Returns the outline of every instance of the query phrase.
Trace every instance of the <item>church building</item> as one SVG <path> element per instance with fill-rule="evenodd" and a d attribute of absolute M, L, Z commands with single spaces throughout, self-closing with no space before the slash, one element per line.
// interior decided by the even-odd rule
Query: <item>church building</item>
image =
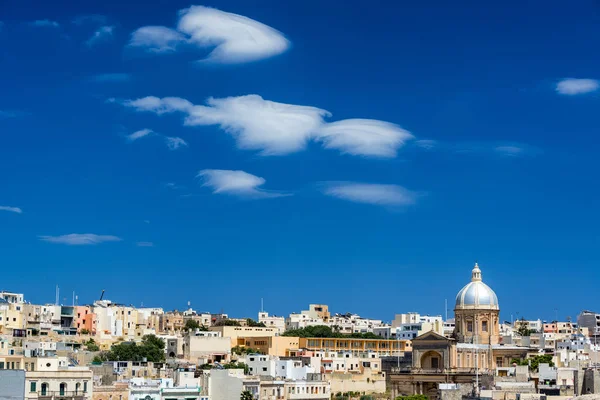
<path fill-rule="evenodd" d="M 437 398 L 439 383 L 454 383 L 470 385 L 478 390 L 483 386 L 481 382 L 492 382 L 496 368 L 509 367 L 513 359 L 525 359 L 530 348 L 502 344 L 499 332 L 499 303 L 495 292 L 483 282 L 481 270 L 476 262 L 471 274 L 471 281 L 457 293 L 455 307 L 455 328 L 452 339 L 442 336 L 432 331 L 423 334 L 412 341 L 412 367 L 406 370 L 394 371 L 389 375 L 393 396 L 419 394 L 428 395 L 430 399 Z"/>

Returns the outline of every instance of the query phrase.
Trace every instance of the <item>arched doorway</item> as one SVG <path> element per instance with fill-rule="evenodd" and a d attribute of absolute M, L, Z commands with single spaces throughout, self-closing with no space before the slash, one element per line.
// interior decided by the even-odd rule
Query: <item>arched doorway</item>
<path fill-rule="evenodd" d="M 48 383 L 42 383 L 41 388 L 41 394 L 42 396 L 46 396 L 48 392 Z"/>
<path fill-rule="evenodd" d="M 431 369 L 436 370 L 444 368 L 443 357 L 439 352 L 435 351 L 428 351 L 422 355 L 420 360 L 421 368 L 426 369 Z"/>
<path fill-rule="evenodd" d="M 61 396 L 65 396 L 66 390 L 66 383 L 62 382 L 64 383 L 60 383 L 59 390 L 59 395 Z"/>

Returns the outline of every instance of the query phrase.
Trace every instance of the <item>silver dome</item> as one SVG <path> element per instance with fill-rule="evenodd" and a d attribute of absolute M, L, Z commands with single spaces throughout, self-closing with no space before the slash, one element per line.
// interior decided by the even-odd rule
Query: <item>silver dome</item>
<path fill-rule="evenodd" d="M 481 271 L 476 263 L 472 273 L 472 281 L 462 288 L 457 295 L 456 300 L 456 308 L 471 308 L 494 309 L 499 309 L 498 299 L 495 293 L 491 288 L 481 281 Z"/>

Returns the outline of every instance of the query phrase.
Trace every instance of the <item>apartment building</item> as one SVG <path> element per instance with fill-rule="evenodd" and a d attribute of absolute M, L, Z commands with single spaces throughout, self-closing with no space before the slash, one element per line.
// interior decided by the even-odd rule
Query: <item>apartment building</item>
<path fill-rule="evenodd" d="M 70 366 L 67 357 L 52 357 L 50 358 L 38 358 L 31 362 L 25 376 L 25 398 L 29 400 L 36 400 L 40 399 L 49 400 L 91 400 L 93 395 L 93 373 L 88 367 Z"/>
<path fill-rule="evenodd" d="M 244 347 L 254 349 L 263 354 L 282 357 L 283 356 L 288 356 L 292 353 L 298 351 L 300 343 L 298 337 L 278 336 L 259 336 L 255 337 L 237 337 L 236 346 Z"/>
<path fill-rule="evenodd" d="M 204 332 L 200 331 L 194 334 L 189 334 L 183 337 L 183 354 L 185 359 L 197 363 L 201 360 L 204 363 L 220 362 L 229 361 L 231 357 L 231 353 L 232 343 L 230 338 L 221 336 L 218 332 Z"/>
<path fill-rule="evenodd" d="M 580 328 L 587 328 L 590 336 L 596 336 L 600 335 L 600 314 L 590 311 L 582 311 L 579 315 L 577 319 L 577 323 Z"/>
<path fill-rule="evenodd" d="M 258 322 L 263 324 L 267 327 L 276 329 L 278 334 L 282 334 L 286 330 L 286 326 L 285 317 L 271 316 L 266 312 L 258 312 Z"/>

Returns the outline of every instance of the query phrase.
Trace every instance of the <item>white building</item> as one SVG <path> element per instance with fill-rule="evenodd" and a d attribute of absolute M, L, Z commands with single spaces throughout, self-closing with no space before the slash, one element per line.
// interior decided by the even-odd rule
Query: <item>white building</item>
<path fill-rule="evenodd" d="M 312 366 L 303 366 L 301 361 L 287 359 L 283 360 L 277 357 L 257 354 L 255 355 L 248 355 L 244 361 L 249 367 L 249 371 L 251 375 L 260 376 L 269 376 L 273 378 L 279 378 L 291 380 L 306 380 L 309 373 L 315 373 L 316 369 Z"/>
<path fill-rule="evenodd" d="M 142 378 L 134 378 L 130 379 L 129 392 L 129 400 L 164 400 L 168 399 L 185 400 L 208 400 L 210 397 L 200 394 L 201 390 L 198 379 L 193 379 L 193 372 L 191 372 L 191 379 L 189 375 L 181 379 L 184 384 L 176 385 L 173 379 L 168 378 L 153 380 Z"/>
<path fill-rule="evenodd" d="M 1 298 L 12 304 L 20 304 L 24 303 L 24 295 L 22 294 L 4 291 L 0 291 L 0 298 Z"/>
<path fill-rule="evenodd" d="M 262 311 L 258 313 L 258 323 L 264 323 L 267 328 L 273 328 L 277 329 L 278 334 L 282 334 L 286 329 L 286 322 L 284 317 L 271 316 L 266 312 Z"/>

